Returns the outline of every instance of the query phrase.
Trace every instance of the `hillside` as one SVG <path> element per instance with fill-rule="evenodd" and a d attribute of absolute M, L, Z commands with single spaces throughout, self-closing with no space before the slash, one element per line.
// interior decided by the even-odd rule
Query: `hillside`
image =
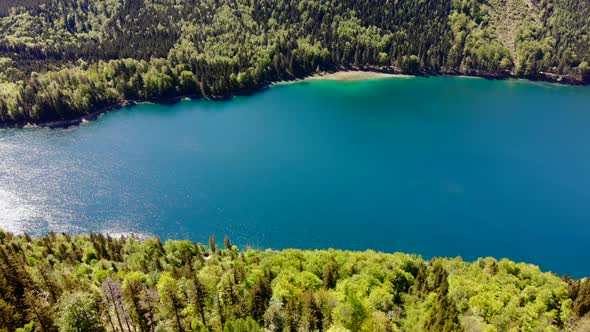
<path fill-rule="evenodd" d="M 97 234 L 71 236 L 51 234 L 44 237 L 15 236 L 0 230 L 0 331 L 317 331 L 588 331 L 590 304 L 590 282 L 583 280 L 561 279 L 552 274 L 541 272 L 536 266 L 484 257 L 472 263 L 456 258 L 437 258 L 427 262 L 418 256 L 399 253 L 388 254 L 371 251 L 357 252 L 334 250 L 244 250 L 240 250 L 226 238 L 221 249 L 211 237 L 209 246 L 183 241 L 171 240 L 164 243 L 156 238 L 113 238 Z"/>
<path fill-rule="evenodd" d="M 311 0 L 178 1 L 174 0 L 39 0 L 11 1 L 0 2 L 0 124 L 37 123 L 76 118 L 126 100 L 160 100 L 182 95 L 221 97 L 254 90 L 275 81 L 305 76 L 313 73 L 351 67 L 396 72 L 431 74 L 465 74 L 499 77 L 511 76 L 571 82 L 587 81 L 590 77 L 590 2 L 574 0 L 434 0 L 430 1 L 402 0 L 395 1 Z"/>

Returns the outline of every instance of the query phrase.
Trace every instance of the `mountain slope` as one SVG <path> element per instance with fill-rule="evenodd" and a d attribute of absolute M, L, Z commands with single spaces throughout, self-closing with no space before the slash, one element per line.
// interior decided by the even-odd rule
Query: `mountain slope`
<path fill-rule="evenodd" d="M 328 0 L 234 0 L 230 1 L 120 0 L 99 1 L 81 0 L 29 0 L 25 2 L 8 1 L 0 3 L 0 123 L 9 124 L 70 119 L 86 115 L 97 109 L 131 99 L 154 100 L 188 94 L 209 97 L 218 97 L 255 89 L 274 81 L 304 76 L 323 70 L 333 70 L 344 67 L 367 68 L 396 72 L 436 74 L 455 73 L 502 77 L 513 76 L 574 82 L 588 81 L 590 56 L 590 2 L 574 0 L 440 0 L 424 1 L 412 0 L 344 1 Z"/>

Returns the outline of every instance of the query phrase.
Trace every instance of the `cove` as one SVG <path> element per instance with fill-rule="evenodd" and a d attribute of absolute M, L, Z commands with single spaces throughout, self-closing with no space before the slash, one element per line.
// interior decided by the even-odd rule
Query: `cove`
<path fill-rule="evenodd" d="M 349 82 L 317 81 L 275 86 L 257 94 L 225 101 L 184 101 L 174 105 L 138 105 L 102 115 L 95 121 L 67 129 L 28 128 L 0 130 L 0 228 L 14 232 L 41 234 L 49 231 L 77 233 L 82 232 L 137 233 L 204 241 L 212 234 L 230 237 L 234 243 L 261 248 L 314 248 L 367 249 L 416 253 L 425 256 L 461 256 L 468 261 L 484 256 L 504 257 L 539 265 L 542 269 L 577 277 L 590 274 L 590 178 L 590 89 L 514 80 L 503 81 L 444 77 L 418 77 Z"/>

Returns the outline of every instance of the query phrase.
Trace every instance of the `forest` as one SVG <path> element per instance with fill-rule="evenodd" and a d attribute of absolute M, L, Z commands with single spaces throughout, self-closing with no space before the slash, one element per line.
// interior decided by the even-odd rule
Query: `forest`
<path fill-rule="evenodd" d="M 41 238 L 0 232 L 0 331 L 110 331 L 114 332 L 133 331 L 143 332 L 166 331 L 221 331 L 225 332 L 270 331 L 392 332 L 397 331 L 588 331 L 590 327 L 590 281 L 586 279 L 575 280 L 540 271 L 538 267 L 505 259 L 481 258 L 473 262 L 466 262 L 459 258 L 434 258 L 428 261 L 416 255 L 370 251 L 359 252 L 335 250 L 275 250 L 239 249 L 225 236 L 222 246 L 211 236 L 207 245 L 181 240 L 162 241 L 158 238 L 130 236 L 117 238 L 101 234 L 73 235 L 49 233 Z"/>
<path fill-rule="evenodd" d="M 79 118 L 99 110 L 129 101 L 157 101 L 183 96 L 218 98 L 254 91 L 275 81 L 288 80 L 323 71 L 353 68 L 426 75 L 445 74 L 465 74 L 492 77 L 520 77 L 568 82 L 589 83 L 590 76 L 590 2 L 574 0 L 380 0 L 370 1 L 340 0 L 150 0 L 8 0 L 0 2 L 0 125 L 21 125 Z"/>

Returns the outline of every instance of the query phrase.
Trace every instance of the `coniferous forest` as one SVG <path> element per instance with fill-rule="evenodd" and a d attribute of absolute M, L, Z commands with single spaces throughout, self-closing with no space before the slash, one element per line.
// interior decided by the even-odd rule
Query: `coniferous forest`
<path fill-rule="evenodd" d="M 590 72 L 590 2 L 575 0 L 384 0 L 366 1 L 344 0 L 76 0 L 5 0 L 0 2 L 0 124 L 9 125 L 74 119 L 129 100 L 162 100 L 185 95 L 214 98 L 253 91 L 275 81 L 299 78 L 320 71 L 354 68 L 421 74 L 466 74 L 496 77 L 520 77 L 578 83 L 589 82 Z"/>
<path fill-rule="evenodd" d="M 590 281 L 576 280 L 541 272 L 537 266 L 485 257 L 471 263 L 455 258 L 437 258 L 427 261 L 418 256 L 399 253 L 388 254 L 371 251 L 359 252 L 332 250 L 240 250 L 226 237 L 220 247 L 212 236 L 207 246 L 189 241 L 170 240 L 164 243 L 157 238 L 113 237 L 98 234 L 72 235 L 50 233 L 43 237 L 17 236 L 0 231 L 0 331 L 202 331 L 244 332 L 250 331 L 501 331 L 588 331 L 590 327 Z"/>
<path fill-rule="evenodd" d="M 580 84 L 590 83 L 590 0 L 152 0 L 0 0 L 0 127 L 77 119 L 129 101 L 165 101 L 181 97 L 220 98 L 253 92 L 273 82 L 296 79 L 324 71 L 359 69 L 420 75 L 463 74 L 496 78 L 516 77 Z M 445 332 L 590 331 L 590 280 L 561 277 L 528 264 L 484 257 L 469 263 L 459 257 L 426 259 L 413 254 L 327 250 L 265 250 L 237 247 L 226 237 L 221 245 L 213 236 L 206 245 L 184 240 L 163 241 L 154 237 L 113 237 L 101 234 L 74 235 L 49 233 L 43 236 L 16 235 L 0 230 L 0 332 L 102 331 L 107 332 L 217 331 L 230 332 L 281 331 L 379 332 L 412 331 Z"/>

